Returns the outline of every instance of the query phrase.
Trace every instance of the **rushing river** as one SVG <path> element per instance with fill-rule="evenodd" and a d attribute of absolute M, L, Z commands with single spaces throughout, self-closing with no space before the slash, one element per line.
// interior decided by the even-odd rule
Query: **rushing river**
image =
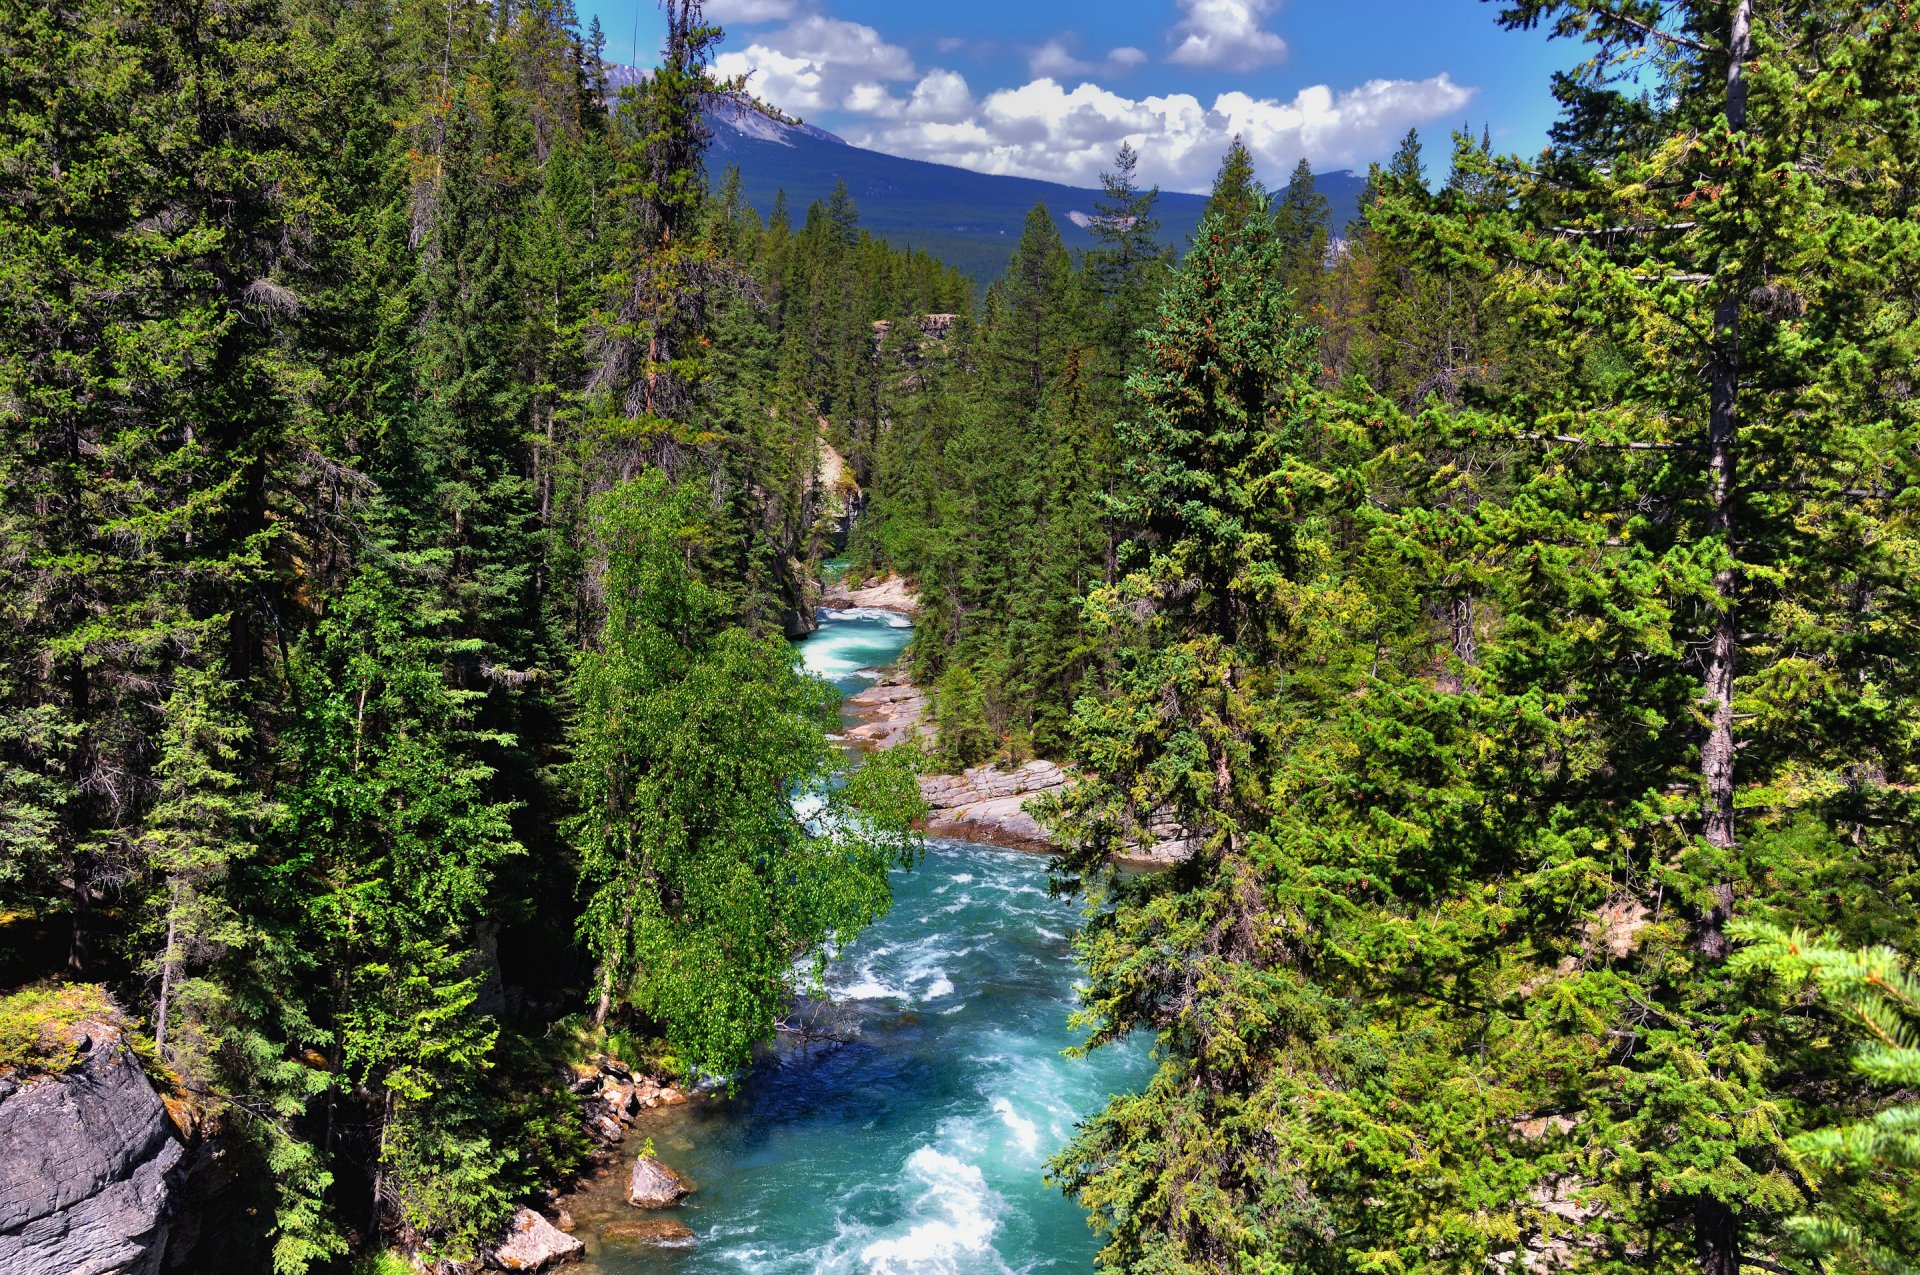
<path fill-rule="evenodd" d="M 673 1214 L 696 1233 L 693 1246 L 663 1251 L 598 1241 L 597 1223 L 637 1215 L 619 1200 L 620 1181 L 605 1182 L 573 1205 L 592 1262 L 607 1275 L 835 1272 L 1026 1272 L 1087 1270 L 1097 1243 L 1078 1208 L 1043 1182 L 1044 1162 L 1110 1094 L 1142 1084 L 1149 1066 L 1143 1048 L 1106 1051 L 1088 1060 L 1066 1060 L 1075 973 L 1067 943 L 1074 909 L 1048 895 L 1043 858 L 964 842 L 935 841 L 916 870 L 895 873 L 893 911 L 842 954 L 828 978 L 834 1004 L 807 1015 L 828 1040 L 784 1036 L 733 1097 L 650 1115 L 635 1128 L 634 1139 L 651 1137 L 661 1159 L 695 1179 L 700 1189 Z M 873 681 L 861 672 L 893 661 L 911 634 L 905 623 L 882 612 L 834 612 L 801 649 L 808 667 L 850 693 Z"/>

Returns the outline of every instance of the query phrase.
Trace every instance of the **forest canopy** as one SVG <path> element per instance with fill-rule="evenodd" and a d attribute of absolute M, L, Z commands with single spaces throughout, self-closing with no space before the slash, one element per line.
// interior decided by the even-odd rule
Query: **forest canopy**
<path fill-rule="evenodd" d="M 760 215 L 706 158 L 708 107 L 784 116 L 711 68 L 723 35 L 694 0 L 670 0 L 660 65 L 614 93 L 602 36 L 563 0 L 458 5 L 407 0 L 0 0 L 0 562 L 0 1068 L 59 1070 L 61 1016 L 118 1013 L 237 1158 L 255 1223 L 223 1237 L 226 1270 L 332 1271 L 387 1248 L 470 1263 L 590 1153 L 563 1066 L 625 1032 L 695 1079 L 737 1080 L 833 952 L 889 907 L 888 873 L 917 859 L 917 769 L 1060 760 L 1073 780 L 1044 802 L 1056 889 L 1078 899 L 1083 1048 L 1151 1038 L 1152 1078 L 1087 1119 L 1050 1163 L 1116 1272 L 1909 1271 L 1920 1269 L 1916 1125 L 1920 584 L 1920 26 L 1907 5 L 1850 0 L 1505 0 L 1488 19 L 1578 42 L 1549 147 L 1524 159 L 1464 132 L 1437 158 L 1413 135 L 1370 173 L 1356 222 L 1335 226 L 1305 160 L 1271 188 L 1236 140 L 1191 243 L 1164 242 L 1144 157 L 1120 142 L 1078 256 L 1041 205 L 992 287 L 862 231 L 853 192 Z M 904 670 L 930 697 L 928 737 L 841 777 L 833 691 L 797 665 L 827 560 L 845 551 L 851 578 L 910 581 L 920 607 Z M 1115 865 L 1170 825 L 1190 851 L 1162 872 Z"/>

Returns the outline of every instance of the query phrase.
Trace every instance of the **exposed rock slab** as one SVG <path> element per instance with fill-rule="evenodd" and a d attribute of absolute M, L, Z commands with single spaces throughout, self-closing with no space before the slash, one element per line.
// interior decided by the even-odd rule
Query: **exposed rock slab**
<path fill-rule="evenodd" d="M 889 574 L 859 587 L 850 587 L 844 580 L 827 587 L 821 595 L 821 606 L 834 609 L 870 608 L 905 615 L 915 614 L 919 608 L 917 596 L 903 578 Z"/>
<path fill-rule="evenodd" d="M 637 1157 L 631 1173 L 627 1194 L 628 1203 L 638 1208 L 660 1209 L 674 1206 L 692 1190 L 691 1185 L 678 1173 L 656 1160 L 646 1156 Z"/>
<path fill-rule="evenodd" d="M 511 1271 L 541 1271 L 581 1256 L 585 1247 L 582 1241 L 564 1232 L 541 1215 L 524 1207 L 515 1210 L 506 1241 L 487 1256 L 487 1265 L 495 1269 Z"/>
<path fill-rule="evenodd" d="M 1066 769 L 1051 761 L 1033 760 L 1016 767 L 978 766 L 954 775 L 931 775 L 920 778 L 922 794 L 931 808 L 926 826 L 929 833 L 1024 849 L 1046 850 L 1056 848 L 1044 827 L 1028 808 L 1033 799 L 1059 792 L 1072 777 Z M 1165 865 L 1185 860 L 1202 839 L 1197 831 L 1180 825 L 1168 811 L 1150 819 L 1146 838 L 1119 858 L 1144 865 Z"/>
<path fill-rule="evenodd" d="M 849 696 L 844 702 L 845 709 L 857 722 L 844 731 L 844 738 L 860 747 L 887 749 L 909 741 L 927 720 L 928 698 L 921 689 L 903 680 L 890 680 Z"/>
<path fill-rule="evenodd" d="M 151 1275 L 160 1270 L 167 1244 L 171 1203 L 185 1150 L 159 1097 L 115 1026 L 89 1021 L 78 1028 L 88 1039 L 82 1061 L 68 1073 L 29 1079 L 0 1099 L 0 1270 L 10 1275 Z"/>
<path fill-rule="evenodd" d="M 1051 848 L 1052 843 L 1042 825 L 1026 809 L 1027 801 L 1062 789 L 1068 778 L 1063 768 L 1051 761 L 1035 760 L 1009 770 L 990 765 L 969 768 L 957 775 L 931 775 L 921 777 L 921 792 L 931 808 L 926 829 L 931 834 L 1033 849 Z"/>
<path fill-rule="evenodd" d="M 618 1242 L 661 1247 L 686 1247 L 692 1244 L 695 1237 L 689 1228 L 676 1220 L 663 1218 L 612 1222 L 600 1227 L 599 1238 L 604 1242 Z"/>

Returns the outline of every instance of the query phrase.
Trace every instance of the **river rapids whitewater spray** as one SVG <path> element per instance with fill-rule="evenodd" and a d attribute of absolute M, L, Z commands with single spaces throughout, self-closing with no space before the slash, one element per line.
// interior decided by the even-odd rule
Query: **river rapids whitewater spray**
<path fill-rule="evenodd" d="M 1069 1061 L 1075 972 L 1067 938 L 1076 918 L 1072 904 L 1048 896 L 1044 858 L 965 842 L 938 840 L 915 870 L 895 873 L 893 910 L 842 954 L 827 978 L 833 1004 L 800 1015 L 832 1041 L 783 1037 L 732 1097 L 651 1115 L 636 1127 L 629 1153 L 650 1136 L 661 1159 L 696 1180 L 700 1189 L 672 1214 L 695 1233 L 686 1248 L 651 1249 L 598 1240 L 599 1223 L 643 1216 L 620 1201 L 623 1173 L 572 1202 L 591 1265 L 606 1275 L 843 1272 L 865 1274 L 1086 1271 L 1098 1244 L 1081 1211 L 1043 1181 L 1045 1162 L 1111 1094 L 1139 1088 L 1151 1069 L 1143 1043 Z M 912 634 L 905 621 L 882 611 L 826 611 L 822 628 L 800 646 L 806 666 L 850 694 L 872 683 L 871 669 L 891 663 Z"/>

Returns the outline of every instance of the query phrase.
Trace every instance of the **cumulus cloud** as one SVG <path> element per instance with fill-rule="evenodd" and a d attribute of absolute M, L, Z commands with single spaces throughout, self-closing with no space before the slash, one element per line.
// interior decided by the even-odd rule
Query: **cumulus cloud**
<path fill-rule="evenodd" d="M 1093 74 L 1121 74 L 1147 62 L 1147 55 L 1139 49 L 1125 46 L 1110 50 L 1102 61 L 1096 62 L 1082 59 L 1076 55 L 1066 40 L 1056 37 L 1028 51 L 1028 66 L 1031 77 L 1060 79 L 1087 76 Z"/>
<path fill-rule="evenodd" d="M 716 22 L 749 24 L 781 20 L 791 17 L 795 10 L 794 0 L 706 0 L 705 11 L 707 17 Z"/>
<path fill-rule="evenodd" d="M 1379 79 L 1341 90 L 1323 84 L 1302 88 L 1289 98 L 1255 96 L 1241 90 L 1219 94 L 1208 103 L 1189 93 L 1128 97 L 1097 82 L 1140 66 L 1147 56 L 1135 47 L 1115 47 L 1097 61 L 1081 59 L 1069 35 L 1028 50 L 1032 76 L 1026 84 L 977 95 L 961 73 L 937 66 L 922 71 L 906 48 L 889 43 L 871 26 L 829 17 L 802 5 L 793 19 L 716 58 L 716 70 L 725 77 L 751 72 L 750 88 L 775 106 L 798 115 L 833 112 L 832 126 L 857 145 L 982 171 L 1093 185 L 1123 140 L 1140 151 L 1142 178 L 1174 190 L 1207 190 L 1224 152 L 1237 134 L 1246 141 L 1267 180 L 1277 184 L 1302 156 L 1318 170 L 1358 167 L 1387 155 L 1408 128 L 1459 115 L 1475 94 L 1443 73 L 1425 80 Z M 1234 55 L 1271 61 L 1285 45 L 1260 26 L 1277 8 L 1278 0 L 1179 0 L 1186 15 L 1176 55 L 1193 46 L 1226 66 Z M 724 0 L 734 10 L 787 0 Z M 1232 56 L 1209 40 L 1236 44 Z"/>
<path fill-rule="evenodd" d="M 799 114 L 836 107 L 881 117 L 899 113 L 900 103 L 884 92 L 884 84 L 914 79 L 916 72 L 912 57 L 905 48 L 885 42 L 873 27 L 812 13 L 757 39 L 744 50 L 722 52 L 714 61 L 715 70 L 724 78 L 748 73 L 750 90 L 784 111 Z"/>
<path fill-rule="evenodd" d="M 974 110 L 974 100 L 966 79 L 956 72 L 935 68 L 916 85 L 905 113 L 909 119 L 934 123 L 951 124 L 966 119 Z"/>
<path fill-rule="evenodd" d="M 1082 75 L 1092 70 L 1092 65 L 1075 57 L 1062 40 L 1056 38 L 1048 41 L 1030 52 L 1028 60 L 1029 72 L 1036 77 L 1050 77 Z"/>
<path fill-rule="evenodd" d="M 1142 153 L 1142 177 L 1174 190 L 1205 191 L 1231 139 L 1242 136 L 1268 180 L 1277 184 L 1302 156 L 1319 170 L 1359 167 L 1386 154 L 1409 127 L 1459 114 L 1476 92 L 1443 74 L 1424 80 L 1375 80 L 1338 92 L 1323 84 L 1304 88 L 1288 100 L 1254 97 L 1240 91 L 1221 94 L 1208 106 L 1190 94 L 1129 98 L 1088 82 L 1070 89 L 1046 76 L 970 103 L 960 76 L 936 71 L 921 81 L 904 113 L 878 114 L 846 132 L 855 144 L 977 170 L 1092 185 L 1123 140 Z"/>
<path fill-rule="evenodd" d="M 1264 21 L 1277 8 L 1278 0 L 1178 0 L 1185 17 L 1170 32 L 1178 42 L 1169 54 L 1169 61 L 1184 66 L 1242 72 L 1279 62 L 1286 56 L 1287 44 L 1280 36 L 1265 28 Z"/>

